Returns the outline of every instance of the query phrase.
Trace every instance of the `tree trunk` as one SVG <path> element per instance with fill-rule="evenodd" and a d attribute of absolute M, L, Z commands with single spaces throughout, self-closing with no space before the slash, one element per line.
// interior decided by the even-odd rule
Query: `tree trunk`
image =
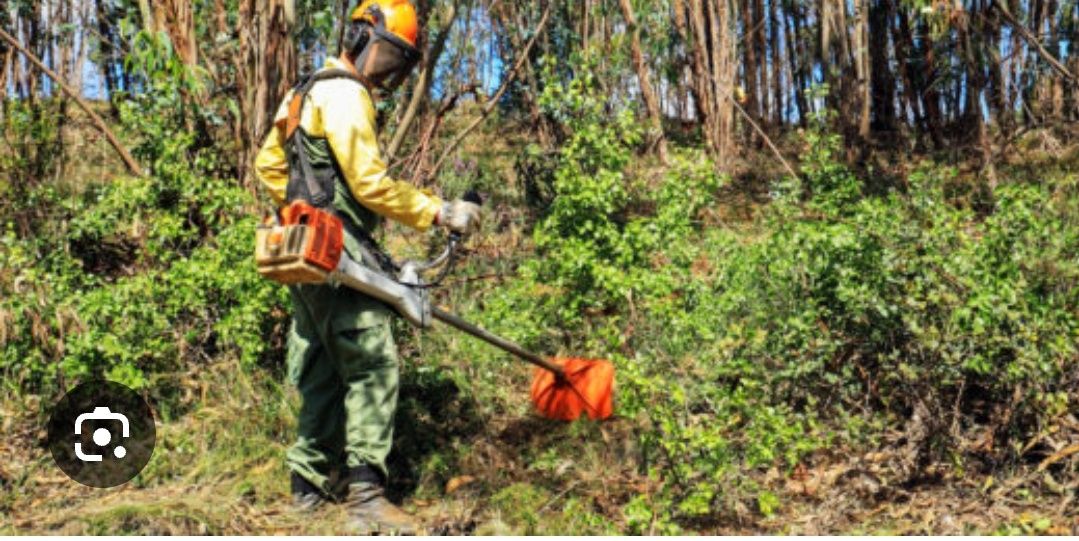
<path fill-rule="evenodd" d="M 871 113 L 871 87 L 869 67 L 868 34 L 868 9 L 867 0 L 854 0 L 855 21 L 852 33 L 852 52 L 855 62 L 856 84 L 856 97 L 859 107 L 858 135 L 864 141 L 870 137 Z"/>
<path fill-rule="evenodd" d="M 760 120 L 760 90 L 757 77 L 759 73 L 755 43 L 756 22 L 753 11 L 754 0 L 745 0 L 741 14 L 744 33 L 742 37 L 743 53 L 743 64 L 742 68 L 746 101 L 744 108 L 756 122 Z M 749 130 L 750 138 L 754 137 L 753 132 Z"/>
<path fill-rule="evenodd" d="M 892 36 L 903 89 L 903 99 L 905 106 L 900 107 L 899 111 L 905 115 L 907 110 L 912 118 L 915 129 L 923 133 L 928 132 L 924 111 L 920 98 L 921 86 L 918 78 L 919 70 L 916 65 L 919 61 L 916 55 L 906 13 L 907 7 L 899 5 L 898 0 L 886 0 L 888 8 L 887 18 L 896 22 L 891 27 Z"/>
<path fill-rule="evenodd" d="M 919 20 L 918 25 L 918 34 L 926 37 L 920 41 L 918 52 L 921 61 L 920 70 L 917 74 L 919 94 L 924 104 L 929 132 L 937 148 L 942 148 L 945 144 L 942 131 L 943 123 L 943 113 L 941 109 L 941 97 L 937 86 L 932 84 L 935 80 L 937 71 L 935 57 L 933 51 L 934 46 L 928 25 L 924 20 Z"/>
<path fill-rule="evenodd" d="M 722 154 L 724 147 L 729 143 L 720 140 L 718 136 L 718 120 L 715 114 L 717 99 L 714 93 L 709 51 L 709 39 L 706 28 L 703 0 L 690 0 L 690 20 L 693 30 L 693 37 L 694 53 L 699 65 L 699 76 L 700 102 L 698 106 L 703 125 L 706 140 L 716 152 Z"/>
<path fill-rule="evenodd" d="M 238 171 L 244 186 L 254 191 L 254 182 L 252 167 L 255 156 L 263 140 L 268 133 L 279 102 L 287 92 L 296 77 L 297 61 L 290 33 L 295 22 L 287 16 L 294 13 L 291 4 L 292 0 L 241 0 L 238 19 L 239 51 L 237 70 L 237 90 L 240 106 L 240 122 L 236 125 L 237 137 L 241 143 Z"/>
<path fill-rule="evenodd" d="M 733 30 L 734 15 L 731 8 L 735 4 L 727 0 L 712 0 L 715 19 L 713 32 L 715 47 L 712 54 L 717 58 L 715 64 L 714 81 L 723 90 L 717 93 L 714 104 L 717 123 L 716 134 L 721 143 L 719 155 L 721 161 L 726 158 L 733 142 L 734 126 L 734 103 L 730 100 L 736 79 L 736 36 Z"/>
<path fill-rule="evenodd" d="M 194 15 L 191 0 L 158 0 L 155 4 L 156 10 L 154 14 L 154 19 L 159 29 L 163 29 L 168 35 L 177 56 L 185 66 L 196 66 L 198 62 L 198 56 L 197 39 L 195 33 Z"/>
<path fill-rule="evenodd" d="M 762 0 L 753 0 L 754 9 L 755 31 L 753 35 L 754 39 L 750 42 L 756 49 L 757 68 L 758 72 L 756 76 L 759 95 L 758 104 L 760 108 L 758 117 L 763 124 L 767 124 L 770 114 L 770 102 L 768 93 L 770 88 L 767 51 L 766 46 L 766 16 Z"/>
<path fill-rule="evenodd" d="M 735 51 L 732 30 L 731 2 L 727 0 L 691 0 L 690 18 L 694 49 L 694 60 L 701 62 L 697 69 L 700 99 L 699 109 L 705 120 L 704 127 L 705 137 L 721 165 L 727 160 L 733 141 L 733 104 L 729 101 L 736 79 Z"/>
<path fill-rule="evenodd" d="M 144 31 L 148 33 L 153 33 L 157 31 L 157 25 L 154 17 L 154 13 L 149 0 L 138 0 L 138 5 L 140 14 L 140 18 Z"/>
<path fill-rule="evenodd" d="M 812 104 L 806 98 L 806 93 L 811 83 L 810 67 L 811 61 L 807 49 L 806 41 L 802 34 L 803 24 L 802 26 L 803 15 L 796 3 L 791 2 L 792 14 L 790 21 L 791 46 L 792 50 L 790 55 L 797 83 L 795 91 L 795 98 L 799 111 L 799 123 L 802 127 L 806 126 L 810 115 L 813 114 Z"/>
<path fill-rule="evenodd" d="M 784 105 L 783 100 L 784 94 L 783 87 L 782 70 L 785 63 L 782 57 L 782 50 L 779 45 L 782 28 L 779 19 L 777 4 L 777 0 L 769 0 L 769 48 L 771 52 L 771 66 L 772 70 L 771 83 L 771 89 L 773 100 L 771 108 L 771 121 L 774 126 L 781 127 L 783 122 Z"/>
<path fill-rule="evenodd" d="M 664 165 L 668 164 L 667 148 L 662 123 L 662 115 L 655 92 L 650 80 L 648 67 L 645 61 L 641 46 L 639 31 L 631 0 L 619 0 L 629 35 L 633 64 L 637 74 L 641 94 L 649 120 L 650 128 L 649 145 L 657 150 L 660 160 Z"/>
<path fill-rule="evenodd" d="M 711 86 L 707 79 L 708 72 L 706 51 L 707 45 L 701 41 L 703 18 L 701 11 L 700 0 L 689 0 L 688 6 L 681 0 L 672 0 L 675 27 L 689 52 L 689 64 L 691 75 L 691 87 L 695 109 L 695 119 L 700 127 L 707 146 L 713 150 L 717 149 L 711 124 L 712 101 L 709 90 Z M 699 23 L 698 18 L 702 19 Z"/>
<path fill-rule="evenodd" d="M 1060 58 L 1061 50 L 1061 35 L 1057 16 L 1058 4 L 1058 0 L 1049 0 L 1046 17 L 1048 21 L 1048 40 L 1049 44 L 1048 55 L 1053 58 Z M 1058 73 L 1055 73 L 1052 78 L 1050 93 L 1051 108 L 1054 118 L 1062 118 L 1064 111 L 1064 77 Z"/>
<path fill-rule="evenodd" d="M 979 48 L 975 42 L 971 30 L 971 22 L 974 18 L 964 9 L 960 0 L 954 0 L 954 9 L 957 14 L 956 23 L 957 35 L 962 49 L 961 54 L 965 64 L 967 77 L 966 102 L 962 112 L 962 124 L 969 126 L 981 151 L 982 165 L 987 164 L 991 157 L 988 135 L 981 108 L 981 99 L 986 85 L 978 55 Z M 977 2 L 971 6 L 976 10 Z"/>
<path fill-rule="evenodd" d="M 871 102 L 874 121 L 873 129 L 892 132 L 896 127 L 895 94 L 896 84 L 894 75 L 890 65 L 888 53 L 889 19 L 888 3 L 892 0 L 870 0 L 872 4 L 869 9 L 869 26 L 868 30 L 872 97 Z M 903 60 L 898 61 L 902 64 Z"/>
<path fill-rule="evenodd" d="M 1007 109 L 1007 85 L 1003 68 L 999 47 L 1002 40 L 1001 19 L 998 10 L 988 10 L 986 22 L 988 41 L 995 45 L 988 50 L 989 90 L 988 100 L 990 119 L 995 122 L 1005 137 L 1010 137 L 1012 130 L 1011 116 Z"/>

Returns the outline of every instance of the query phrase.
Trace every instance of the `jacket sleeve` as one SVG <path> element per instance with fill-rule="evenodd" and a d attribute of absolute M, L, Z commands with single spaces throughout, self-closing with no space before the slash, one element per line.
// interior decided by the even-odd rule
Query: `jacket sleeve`
<path fill-rule="evenodd" d="M 331 92 L 324 95 L 324 100 L 332 100 L 332 103 L 320 103 L 321 122 L 327 140 L 341 169 L 350 190 L 358 202 L 376 213 L 422 231 L 430 227 L 442 206 L 442 200 L 427 191 L 422 191 L 408 183 L 392 179 L 387 174 L 387 167 L 381 156 L 376 137 L 374 107 L 365 90 L 360 90 L 358 97 L 356 84 L 349 81 L 333 81 Z"/>
<path fill-rule="evenodd" d="M 287 160 L 284 148 L 284 133 L 275 125 L 264 142 L 255 159 L 255 170 L 257 178 L 269 192 L 271 196 L 278 205 L 282 205 L 285 199 L 287 182 L 289 177 Z"/>

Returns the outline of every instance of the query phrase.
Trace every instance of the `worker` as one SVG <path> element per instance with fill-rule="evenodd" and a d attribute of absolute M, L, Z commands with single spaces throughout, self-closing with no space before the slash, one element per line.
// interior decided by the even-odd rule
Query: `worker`
<path fill-rule="evenodd" d="M 376 141 L 376 115 L 371 93 L 376 89 L 391 93 L 410 73 L 421 56 L 416 48 L 418 24 L 415 8 L 406 0 L 364 0 L 351 12 L 341 54 L 287 94 L 276 115 L 272 128 L 256 159 L 257 177 L 280 206 L 298 199 L 330 209 L 344 222 L 344 248 L 353 259 L 372 265 L 386 262 L 371 235 L 384 217 L 423 231 L 435 224 L 464 235 L 480 227 L 480 206 L 463 200 L 445 202 L 430 192 L 389 177 Z M 417 533 L 416 519 L 387 500 L 384 492 L 389 474 L 386 461 L 391 446 L 398 395 L 399 362 L 391 330 L 392 308 L 354 290 L 327 285 L 289 286 L 294 313 L 288 337 L 287 371 L 303 399 L 298 421 L 298 439 L 287 452 L 294 505 L 308 511 L 336 498 L 334 478 L 344 475 L 345 497 L 353 533 Z"/>

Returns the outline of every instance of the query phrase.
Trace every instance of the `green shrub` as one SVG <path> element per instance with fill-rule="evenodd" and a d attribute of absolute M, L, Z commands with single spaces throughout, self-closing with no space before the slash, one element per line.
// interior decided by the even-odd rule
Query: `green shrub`
<path fill-rule="evenodd" d="M 79 259 L 79 249 L 39 256 L 51 248 L 31 241 L 21 242 L 10 232 L 5 236 L 0 258 L 6 268 L 19 269 L 10 287 L 18 294 L 6 295 L 0 307 L 7 319 L 1 366 L 11 381 L 23 381 L 24 390 L 47 390 L 59 377 L 71 381 L 94 373 L 140 388 L 156 375 L 182 371 L 192 362 L 205 363 L 215 356 L 231 351 L 249 365 L 267 353 L 271 326 L 283 320 L 284 290 L 260 278 L 255 271 L 250 252 L 255 219 L 244 210 L 248 196 L 243 190 L 212 180 L 199 179 L 198 188 L 179 201 L 163 205 L 156 197 L 162 183 L 155 179 L 119 180 L 89 192 L 83 201 L 73 206 L 69 224 L 71 246 L 90 245 L 100 249 Z M 127 262 L 117 267 L 97 262 L 94 258 L 117 259 Z"/>
<path fill-rule="evenodd" d="M 122 178 L 89 187 L 78 197 L 61 198 L 47 188 L 35 192 L 51 212 L 42 235 L 20 239 L 9 222 L 0 249 L 0 266 L 15 271 L 9 280 L 0 281 L 0 347 L 0 368 L 6 383 L 26 392 L 50 393 L 62 382 L 78 381 L 90 375 L 101 376 L 138 388 L 153 384 L 158 394 L 167 394 L 182 373 L 222 355 L 238 358 L 247 366 L 270 355 L 277 355 L 284 316 L 285 290 L 261 278 L 255 270 L 252 257 L 255 201 L 234 182 L 215 178 L 221 150 L 199 146 L 187 125 L 210 121 L 203 113 L 191 110 L 188 100 L 201 90 L 201 76 L 176 60 L 165 39 L 143 32 L 136 40 L 129 63 L 152 90 L 124 100 L 120 108 L 125 127 L 137 137 L 136 153 L 154 174 L 145 178 Z"/>
<path fill-rule="evenodd" d="M 624 509 L 634 532 L 646 517 L 649 529 L 729 512 L 739 502 L 768 516 L 783 505 L 781 498 L 750 480 L 745 470 L 793 466 L 824 445 L 871 443 L 884 427 L 905 431 L 922 458 L 964 462 L 963 434 L 996 432 L 995 464 L 1019 457 L 1017 443 L 1060 422 L 1077 399 L 1079 320 L 1079 232 L 1070 218 L 1077 200 L 1066 181 L 1055 187 L 1005 184 L 997 188 L 993 209 L 986 217 L 950 203 L 943 189 L 955 183 L 955 170 L 926 163 L 910 176 L 907 193 L 863 194 L 862 180 L 836 159 L 841 140 L 818 129 L 809 131 L 800 179 L 785 179 L 772 190 L 777 199 L 750 225 L 702 228 L 698 216 L 722 181 L 696 156 L 676 154 L 676 163 L 660 181 L 637 178 L 629 167 L 635 124 L 626 112 L 610 111 L 584 71 L 572 84 L 545 86 L 543 105 L 572 129 L 551 171 L 553 196 L 535 228 L 536 255 L 523 263 L 519 275 L 486 308 L 486 324 L 534 346 L 614 357 L 619 375 L 618 414 L 640 422 L 641 469 L 662 481 L 660 491 L 649 496 L 649 505 L 669 511 L 642 518 L 638 499 Z M 1001 418 L 992 405 L 1005 403 L 1011 414 Z M 921 426 L 906 426 L 917 412 Z"/>

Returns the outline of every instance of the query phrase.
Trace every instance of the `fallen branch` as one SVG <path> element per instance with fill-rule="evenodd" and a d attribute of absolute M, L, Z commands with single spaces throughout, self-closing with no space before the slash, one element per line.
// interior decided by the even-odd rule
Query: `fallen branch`
<path fill-rule="evenodd" d="M 729 100 L 736 109 L 750 125 L 763 139 L 766 144 L 788 172 L 794 179 L 799 180 L 800 178 L 793 168 L 782 155 L 772 140 L 723 86 L 714 75 L 709 76 L 715 84 L 715 88 L 723 93 L 723 97 Z"/>
<path fill-rule="evenodd" d="M 1079 453 L 1079 444 L 1073 444 L 1057 452 L 1043 460 L 1039 465 L 1037 469 L 1039 472 L 1043 471 L 1053 464 L 1062 460 L 1072 455 Z"/>
<path fill-rule="evenodd" d="M 23 47 L 16 39 L 0 27 L 0 37 L 6 41 L 25 56 L 36 67 L 43 72 L 61 88 L 63 92 L 73 99 L 91 118 L 95 126 L 106 138 L 110 144 L 118 153 L 130 172 L 136 176 L 144 176 L 140 167 L 131 155 L 107 126 L 101 117 L 95 112 L 90 107 L 60 76 L 49 68 L 32 53 Z"/>
<path fill-rule="evenodd" d="M 552 2 L 548 1 L 541 18 L 531 38 L 519 56 L 512 69 L 508 72 L 504 81 L 494 95 L 488 100 L 481 111 L 481 115 L 458 133 L 443 152 L 430 171 L 430 176 L 436 174 L 444 162 L 468 134 L 476 128 L 489 115 L 515 78 L 517 73 L 529 55 L 530 51 L 546 24 L 551 10 Z"/>

